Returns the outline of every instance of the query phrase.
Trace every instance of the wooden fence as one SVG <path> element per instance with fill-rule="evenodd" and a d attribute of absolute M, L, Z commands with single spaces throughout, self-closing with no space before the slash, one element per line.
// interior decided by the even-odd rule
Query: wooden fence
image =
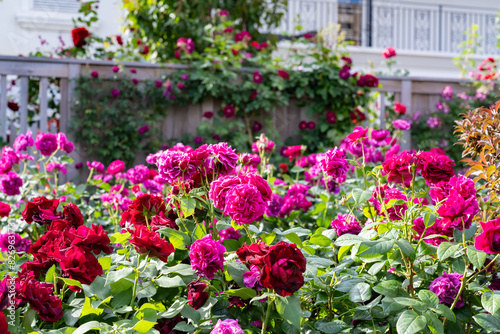
<path fill-rule="evenodd" d="M 47 114 L 48 106 L 47 91 L 50 79 L 55 78 L 59 80 L 60 101 L 60 115 L 58 131 L 67 132 L 69 127 L 71 117 L 71 107 L 74 100 L 73 93 L 75 86 L 75 79 L 81 75 L 88 76 L 93 71 L 98 71 L 101 77 L 110 77 L 114 74 L 111 68 L 117 64 L 111 61 L 87 61 L 68 59 L 54 59 L 0 56 L 0 137 L 5 141 L 8 137 L 12 142 L 18 133 L 25 133 L 28 128 L 28 81 L 34 78 L 40 79 L 38 104 L 39 116 L 35 118 L 36 122 L 30 127 L 34 132 L 39 131 L 44 132 L 49 130 Z M 459 80 L 449 80 L 415 77 L 381 77 L 379 91 L 395 93 L 395 100 L 405 104 L 410 115 L 416 111 L 426 112 L 434 110 L 442 89 L 448 85 L 452 87 L 454 92 L 465 91 L 465 87 L 461 86 Z M 221 104 L 216 101 L 208 100 L 202 103 L 169 110 L 162 124 L 162 130 L 164 139 L 180 137 L 183 133 L 194 133 L 205 111 L 217 111 Z M 292 101 L 288 106 L 278 108 L 271 112 L 273 123 L 283 140 L 296 132 L 300 121 L 306 119 L 305 112 L 306 107 L 299 107 Z M 171 71 L 186 69 L 181 65 L 171 65 L 162 66 L 144 63 L 120 63 L 125 69 L 124 73 L 129 73 L 129 69 L 135 68 L 137 72 L 134 76 L 139 80 L 153 79 Z M 7 103 L 9 98 L 7 89 L 8 85 L 7 76 L 17 76 L 17 82 L 19 110 L 15 122 L 8 118 L 14 114 L 8 110 Z M 383 125 L 386 101 L 380 93 L 379 105 L 380 109 L 380 121 Z M 85 152 L 76 152 L 80 156 L 85 157 Z"/>

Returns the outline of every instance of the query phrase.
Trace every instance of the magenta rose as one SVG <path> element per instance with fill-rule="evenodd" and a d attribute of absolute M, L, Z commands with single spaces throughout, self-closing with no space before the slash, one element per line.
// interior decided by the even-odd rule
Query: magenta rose
<path fill-rule="evenodd" d="M 241 184 L 233 187 L 228 193 L 226 199 L 226 204 L 224 210 L 224 214 L 228 214 L 237 224 L 241 225 L 246 224 L 250 224 L 261 218 L 267 207 L 267 206 L 256 186 L 248 184 Z"/>
<path fill-rule="evenodd" d="M 479 250 L 483 251 L 489 254 L 500 254 L 500 218 L 485 222 L 480 222 L 483 231 L 476 237 L 475 242 L 475 247 Z"/>
<path fill-rule="evenodd" d="M 443 275 L 437 278 L 433 281 L 429 287 L 429 290 L 437 295 L 439 299 L 439 303 L 444 305 L 451 306 L 453 303 L 460 289 L 461 284 L 463 275 L 456 273 L 448 274 L 444 271 Z M 465 303 L 462 296 L 458 300 L 455 306 L 457 309 L 463 307 Z"/>
<path fill-rule="evenodd" d="M 220 242 L 213 240 L 211 234 L 195 241 L 191 247 L 189 255 L 192 268 L 200 275 L 204 276 L 209 279 L 213 279 L 216 272 L 224 269 L 224 254 L 226 250 L 224 246 Z"/>

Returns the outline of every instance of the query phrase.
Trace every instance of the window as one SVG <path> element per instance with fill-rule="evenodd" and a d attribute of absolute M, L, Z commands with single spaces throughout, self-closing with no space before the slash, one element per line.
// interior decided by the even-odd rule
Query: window
<path fill-rule="evenodd" d="M 48 10 L 56 12 L 71 13 L 77 13 L 81 5 L 80 1 L 76 0 L 33 0 L 33 10 L 40 11 L 44 11 Z"/>

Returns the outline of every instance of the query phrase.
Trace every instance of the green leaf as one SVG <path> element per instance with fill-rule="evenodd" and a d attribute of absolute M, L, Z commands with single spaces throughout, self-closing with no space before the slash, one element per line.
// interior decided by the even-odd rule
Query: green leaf
<path fill-rule="evenodd" d="M 360 236 L 351 234 L 344 234 L 338 238 L 335 242 L 334 244 L 339 247 L 342 246 L 349 246 L 363 242 L 368 240 Z"/>
<path fill-rule="evenodd" d="M 488 331 L 494 332 L 496 333 L 500 333 L 500 320 L 499 320 L 492 315 L 490 314 L 479 313 L 474 316 L 474 319 L 480 326 Z"/>
<path fill-rule="evenodd" d="M 350 290 L 349 293 L 349 299 L 353 302 L 364 302 L 370 299 L 372 295 L 371 290 L 371 288 L 369 284 L 362 282 L 355 284 Z"/>
<path fill-rule="evenodd" d="M 106 271 L 111 268 L 111 256 L 106 256 L 98 259 L 99 264 L 100 263 L 104 273 Z"/>
<path fill-rule="evenodd" d="M 67 278 L 58 277 L 58 279 L 62 280 L 63 281 L 69 286 L 76 286 L 80 288 L 82 288 L 82 286 L 80 282 L 76 280 Z"/>
<path fill-rule="evenodd" d="M 352 245 L 348 245 L 350 246 L 343 246 L 339 248 L 338 255 L 338 260 L 339 262 L 343 260 L 348 254 L 348 253 L 352 247 Z"/>
<path fill-rule="evenodd" d="M 302 317 L 302 312 L 299 299 L 296 295 L 292 295 L 284 298 L 276 298 L 275 300 L 276 308 L 281 317 L 300 331 L 300 325 Z"/>
<path fill-rule="evenodd" d="M 473 246 L 472 245 L 467 247 L 467 254 L 469 259 L 476 269 L 480 270 L 483 266 L 486 260 L 487 254 L 483 251 L 478 250 Z"/>
<path fill-rule="evenodd" d="M 185 196 L 181 198 L 181 203 L 180 208 L 184 216 L 184 217 L 188 217 L 194 214 L 196 206 L 196 200 Z"/>
<path fill-rule="evenodd" d="M 372 265 L 368 271 L 369 274 L 371 275 L 375 275 L 385 266 L 387 261 L 382 261 L 372 264 Z"/>
<path fill-rule="evenodd" d="M 409 306 L 419 311 L 423 311 L 427 309 L 427 305 L 423 302 L 412 298 L 402 297 L 397 297 L 393 298 L 396 302 L 402 305 Z"/>
<path fill-rule="evenodd" d="M 158 316 L 160 318 L 172 318 L 181 312 L 181 311 L 187 303 L 187 300 L 183 299 L 176 299 L 173 304 L 169 307 L 169 309 Z"/>
<path fill-rule="evenodd" d="M 324 333 L 331 334 L 339 333 L 341 331 L 349 327 L 345 322 L 338 320 L 333 320 L 335 321 L 327 322 L 316 322 L 315 324 L 315 328 Z"/>
<path fill-rule="evenodd" d="M 382 295 L 394 298 L 398 296 L 401 289 L 402 283 L 395 280 L 386 280 L 388 281 L 383 281 L 374 287 L 373 288 L 374 291 Z"/>
<path fill-rule="evenodd" d="M 134 330 L 140 333 L 145 333 L 149 332 L 150 329 L 153 328 L 156 323 L 156 322 L 149 321 L 145 320 L 141 320 L 135 324 L 133 328 L 133 330 Z"/>
<path fill-rule="evenodd" d="M 416 254 L 416 253 L 414 249 L 410 243 L 405 239 L 401 239 L 397 240 L 398 247 L 399 246 L 403 253 L 411 257 L 411 258 L 415 258 Z"/>
<path fill-rule="evenodd" d="M 352 192 L 352 196 L 356 203 L 358 204 L 362 204 L 369 200 L 371 197 L 372 196 L 372 192 L 370 190 L 354 189 Z"/>
<path fill-rule="evenodd" d="M 378 241 L 374 241 L 366 242 L 362 243 L 360 248 L 361 252 L 356 255 L 357 257 L 364 258 L 375 258 L 385 254 L 394 248 L 394 240 L 384 240 L 382 239 Z"/>
<path fill-rule="evenodd" d="M 431 291 L 427 290 L 421 290 L 418 292 L 418 296 L 421 301 L 425 303 L 428 307 L 433 308 L 437 307 L 439 303 L 439 299 L 436 294 Z"/>
<path fill-rule="evenodd" d="M 54 283 L 54 276 L 56 268 L 56 265 L 53 265 L 47 272 L 45 276 L 45 282 L 50 283 Z"/>
<path fill-rule="evenodd" d="M 330 246 L 332 242 L 331 241 L 329 238 L 323 235 L 319 234 L 316 234 L 312 236 L 310 240 L 311 243 L 317 245 L 324 247 L 326 247 Z"/>
<path fill-rule="evenodd" d="M 103 276 L 98 276 L 90 285 L 82 284 L 82 288 L 84 292 L 87 297 L 93 297 L 95 294 L 99 299 L 103 300 L 109 296 L 111 292 L 111 288 L 109 284 L 107 286 L 106 284 L 106 280 Z"/>
<path fill-rule="evenodd" d="M 286 234 L 285 237 L 286 238 L 291 242 L 295 244 L 300 247 L 303 247 L 302 242 L 299 237 L 296 233 L 288 233 L 290 234 Z"/>
<path fill-rule="evenodd" d="M 167 236 L 174 247 L 176 249 L 184 250 L 188 248 L 185 246 L 190 244 L 191 240 L 189 236 L 187 234 L 180 231 L 168 228 L 164 228 L 157 231 L 159 233 Z"/>
<path fill-rule="evenodd" d="M 442 323 L 440 319 L 438 319 L 434 313 L 428 310 L 423 314 L 427 320 L 427 324 L 432 334 L 443 334 L 444 332 L 444 328 Z"/>
<path fill-rule="evenodd" d="M 90 321 L 78 327 L 73 333 L 74 334 L 82 334 L 86 333 L 91 330 L 98 329 L 96 330 L 101 329 L 101 324 L 97 321 Z"/>
<path fill-rule="evenodd" d="M 424 215 L 424 223 L 426 227 L 431 227 L 435 222 L 436 217 L 434 213 L 430 212 L 425 212 Z"/>
<path fill-rule="evenodd" d="M 444 242 L 439 245 L 437 252 L 438 257 L 440 261 L 444 261 L 445 260 L 456 253 L 459 249 L 460 245 L 458 244 L 448 242 Z"/>
<path fill-rule="evenodd" d="M 161 276 L 161 277 L 153 281 L 158 285 L 158 286 L 166 288 L 170 288 L 177 287 L 186 286 L 186 285 L 180 276 L 175 276 L 171 277 L 165 276 Z"/>
<path fill-rule="evenodd" d="M 255 297 L 256 296 L 256 292 L 254 289 L 246 288 L 242 288 L 238 289 L 232 289 L 225 291 L 226 294 L 232 296 L 236 296 L 241 298 L 245 300 L 251 299 Z"/>
<path fill-rule="evenodd" d="M 481 302 L 483 306 L 486 311 L 493 315 L 500 309 L 500 295 L 498 295 L 488 291 L 485 291 L 481 298 Z"/>
<path fill-rule="evenodd" d="M 415 311 L 411 310 L 407 310 L 400 316 L 398 320 L 396 325 L 398 334 L 412 334 L 420 332 L 424 328 L 426 327 L 427 323 L 426 319 L 422 316 L 419 316 Z"/>
<path fill-rule="evenodd" d="M 475 235 L 477 228 L 477 227 L 476 223 L 472 223 L 470 227 L 471 228 L 469 228 L 462 232 L 462 231 L 458 229 L 454 229 L 453 232 L 454 240 L 461 243 L 461 242 L 463 242 L 464 237 L 466 241 L 470 239 Z"/>
<path fill-rule="evenodd" d="M 126 267 L 116 271 L 109 271 L 107 276 L 105 285 L 109 285 L 109 284 L 118 282 L 121 279 L 126 277 L 130 275 L 134 272 L 133 268 Z"/>
<path fill-rule="evenodd" d="M 245 286 L 243 282 L 243 274 L 248 271 L 248 269 L 244 264 L 236 262 L 230 262 L 228 263 L 227 264 L 227 271 L 228 273 L 234 280 L 239 286 Z"/>
<path fill-rule="evenodd" d="M 433 308 L 434 311 L 439 314 L 443 316 L 449 320 L 455 322 L 456 320 L 455 314 L 453 312 L 449 307 L 443 304 L 439 304 L 436 308 Z"/>

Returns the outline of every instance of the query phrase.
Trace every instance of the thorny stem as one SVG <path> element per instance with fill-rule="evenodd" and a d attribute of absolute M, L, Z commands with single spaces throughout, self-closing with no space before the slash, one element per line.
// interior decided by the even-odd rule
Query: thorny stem
<path fill-rule="evenodd" d="M 268 305 L 266 313 L 262 327 L 261 334 L 265 334 L 266 332 L 267 324 L 270 316 L 271 310 L 274 301 L 274 297 L 273 299 L 269 299 Z"/>

